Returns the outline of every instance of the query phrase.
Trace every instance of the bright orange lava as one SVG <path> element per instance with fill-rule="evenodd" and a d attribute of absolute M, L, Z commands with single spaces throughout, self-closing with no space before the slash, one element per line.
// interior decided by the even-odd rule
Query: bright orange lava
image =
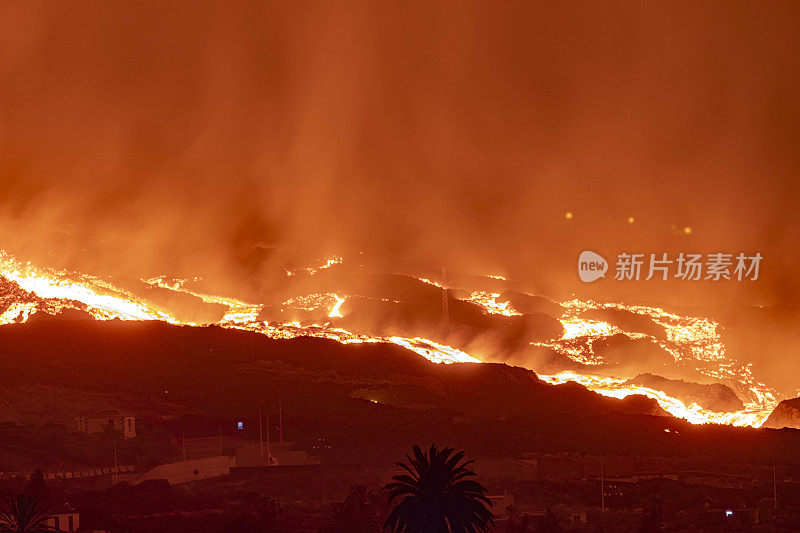
<path fill-rule="evenodd" d="M 648 317 L 666 329 L 667 339 L 659 344 L 678 361 L 691 361 L 703 373 L 720 381 L 735 382 L 750 391 L 755 399 L 738 412 L 719 413 L 703 409 L 696 404 L 688 405 L 658 390 L 626 384 L 624 379 L 607 376 L 563 372 L 553 375 L 538 375 L 542 380 L 554 384 L 575 381 L 600 394 L 618 398 L 634 394 L 643 394 L 655 399 L 665 411 L 694 423 L 716 423 L 759 427 L 778 402 L 770 388 L 755 379 L 749 365 L 735 364 L 727 355 L 714 321 L 701 317 L 678 316 L 657 308 L 573 300 L 562 303 L 566 312 L 559 318 L 566 331 L 561 339 L 537 344 L 551 348 L 579 362 L 591 365 L 601 361 L 591 350 L 591 340 L 621 333 L 633 338 L 642 337 L 642 333 L 624 331 L 605 322 L 581 318 L 581 313 L 591 309 L 620 309 Z M 195 326 L 200 324 L 181 320 L 164 310 L 99 278 L 76 273 L 44 268 L 21 262 L 10 254 L 0 251 L 0 275 L 18 284 L 23 289 L 47 301 L 46 311 L 56 313 L 65 308 L 83 309 L 97 320 L 160 320 L 175 324 Z M 296 322 L 272 324 L 257 320 L 263 306 L 227 297 L 199 293 L 186 289 L 186 281 L 159 277 L 142 281 L 154 286 L 195 296 L 204 302 L 224 305 L 228 309 L 218 326 L 256 331 L 272 338 L 292 338 L 302 336 L 322 337 L 346 343 L 385 342 L 402 346 L 436 363 L 481 362 L 479 358 L 452 347 L 419 337 L 375 337 L 351 332 L 328 323 L 307 325 Z M 327 292 L 295 298 L 283 303 L 301 309 L 326 309 L 331 320 L 342 317 L 341 308 L 347 297 Z M 499 293 L 473 291 L 467 299 L 489 313 L 512 316 L 521 314 L 506 301 L 499 301 Z M 35 302 L 12 302 L 0 316 L 0 325 L 26 321 L 40 306 Z M 343 261 L 337 257 L 326 260 L 323 265 L 306 269 L 310 275 Z M 439 283 L 419 277 L 421 281 L 440 287 Z"/>

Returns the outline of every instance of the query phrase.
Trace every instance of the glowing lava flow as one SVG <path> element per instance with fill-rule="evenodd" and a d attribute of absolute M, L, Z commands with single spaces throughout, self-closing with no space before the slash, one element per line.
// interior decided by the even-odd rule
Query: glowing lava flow
<path fill-rule="evenodd" d="M 724 413 L 707 410 L 696 404 L 689 405 L 658 390 L 628 384 L 626 379 L 609 376 L 563 372 L 553 375 L 538 374 L 542 380 L 555 384 L 575 381 L 600 394 L 620 398 L 639 393 L 655 399 L 666 412 L 694 423 L 715 423 L 759 427 L 779 402 L 771 389 L 754 378 L 751 364 L 743 364 L 729 358 L 717 330 L 719 324 L 707 318 L 676 315 L 654 307 L 624 305 L 620 303 L 602 303 L 576 300 L 561 303 L 565 310 L 559 320 L 566 331 L 560 339 L 532 344 L 536 346 L 550 348 L 581 364 L 600 368 L 605 362 L 593 349 L 592 341 L 617 334 L 622 334 L 632 339 L 650 338 L 674 357 L 676 363 L 687 365 L 700 372 L 723 383 L 729 383 L 746 392 L 751 398 L 741 411 Z M 604 309 L 619 310 L 649 318 L 666 331 L 666 339 L 662 341 L 640 332 L 626 331 L 619 326 L 582 316 L 586 311 Z M 498 302 L 499 293 L 476 291 L 471 293 L 467 300 L 481 307 L 486 313 L 510 316 L 521 314 L 510 306 L 509 302 Z M 439 285 L 427 279 L 418 278 L 423 282 Z"/>
<path fill-rule="evenodd" d="M 333 293 L 313 293 L 307 295 L 295 297 L 285 301 L 281 305 L 281 311 L 285 308 L 293 310 L 311 311 L 326 310 L 328 318 L 341 317 L 339 310 L 341 305 L 346 300 Z"/>
<path fill-rule="evenodd" d="M 728 413 L 720 413 L 704 409 L 695 403 L 688 406 L 683 402 L 660 391 L 647 387 L 631 385 L 618 378 L 583 375 L 568 370 L 554 375 L 537 374 L 540 379 L 552 384 L 560 384 L 570 381 L 578 382 L 591 390 L 605 396 L 621 399 L 634 394 L 644 395 L 656 400 L 662 409 L 675 416 L 696 424 L 714 423 L 741 426 L 759 426 L 764 420 L 764 413 L 762 409 L 751 410 L 747 408 L 741 411 Z"/>
<path fill-rule="evenodd" d="M 329 324 L 301 324 L 297 322 L 272 324 L 256 320 L 260 307 L 237 300 L 195 293 L 187 290 L 183 283 L 167 282 L 162 278 L 155 278 L 147 281 L 164 288 L 193 295 L 202 298 L 204 302 L 219 303 L 228 306 L 233 310 L 226 314 L 222 326 L 258 332 L 273 338 L 292 338 L 304 336 L 321 337 L 344 343 L 390 343 L 402 346 L 436 363 L 471 362 L 479 364 L 480 360 L 452 347 L 419 337 L 374 337 L 353 333 L 341 328 L 333 327 Z M 282 304 L 297 309 L 312 311 L 330 304 L 329 318 L 342 317 L 340 309 L 346 298 L 333 294 L 311 294 L 288 300 Z M 244 312 L 236 312 L 236 310 L 251 310 L 256 308 L 259 310 Z M 328 266 L 337 262 L 329 260 Z"/>
<path fill-rule="evenodd" d="M 191 295 L 206 303 L 220 304 L 228 308 L 222 320 L 223 323 L 244 323 L 251 322 L 256 320 L 262 308 L 262 305 L 252 304 L 237 299 L 211 295 L 200 293 L 186 289 L 185 286 L 186 280 L 174 279 L 170 279 L 163 277 L 156 277 L 147 280 L 143 280 L 145 283 L 162 288 Z"/>
<path fill-rule="evenodd" d="M 41 298 L 56 301 L 51 312 L 56 313 L 65 308 L 84 308 L 93 317 L 99 320 L 117 318 L 125 320 L 162 320 L 170 323 L 195 326 L 199 324 L 181 321 L 165 312 L 141 301 L 131 293 L 117 288 L 98 278 L 56 270 L 39 268 L 21 263 L 9 254 L 0 251 L 0 276 L 15 282 L 23 289 Z M 158 277 L 144 281 L 154 286 L 195 296 L 204 302 L 224 305 L 229 309 L 218 326 L 255 331 L 273 338 L 292 338 L 304 336 L 321 337 L 344 343 L 389 343 L 404 347 L 436 363 L 469 362 L 481 361 L 457 349 L 418 337 L 373 337 L 357 334 L 325 324 L 302 325 L 298 323 L 272 324 L 257 320 L 262 305 L 248 303 L 237 299 L 200 293 L 187 289 L 185 280 Z M 12 303 L 0 316 L 0 324 L 26 321 L 31 314 L 40 309 L 40 303 Z M 330 318 L 340 315 L 340 308 L 345 299 L 331 294 L 335 302 L 329 312 Z M 324 268 L 338 262 L 329 260 Z"/>
<path fill-rule="evenodd" d="M 345 298 L 341 298 L 335 294 L 333 295 L 336 300 L 336 302 L 332 308 L 328 316 L 331 318 L 338 317 L 343 317 L 340 310 L 341 306 L 345 301 Z"/>
<path fill-rule="evenodd" d="M 84 304 L 88 313 L 97 320 L 107 320 L 116 318 L 126 320 L 161 320 L 176 323 L 176 319 L 167 313 L 139 301 L 130 293 L 112 286 L 101 279 L 83 275 L 78 276 L 62 271 L 38 268 L 28 263 L 23 264 L 7 253 L 0 251 L 0 275 L 11 281 L 15 282 L 23 289 L 43 299 L 65 300 Z M 25 320 L 34 311 L 33 307 L 20 310 Z M 73 304 L 67 304 L 62 307 L 79 308 Z M 10 308 L 2 316 L 13 313 Z"/>
<path fill-rule="evenodd" d="M 633 338 L 649 337 L 643 333 L 624 331 L 620 326 L 581 317 L 586 310 L 617 309 L 647 317 L 666 330 L 666 340 L 656 341 L 680 363 L 696 365 L 696 369 L 722 382 L 737 383 L 750 392 L 752 399 L 742 411 L 730 413 L 711 412 L 695 404 L 688 405 L 658 390 L 632 385 L 617 377 L 564 372 L 553 375 L 539 375 L 542 380 L 554 384 L 575 381 L 600 394 L 618 398 L 634 394 L 643 394 L 655 399 L 665 411 L 694 423 L 717 423 L 759 426 L 777 402 L 772 391 L 753 377 L 751 365 L 738 363 L 728 357 L 714 321 L 705 318 L 674 315 L 657 308 L 575 300 L 562 303 L 565 311 L 559 319 L 566 330 L 561 339 L 540 343 L 585 364 L 601 365 L 603 359 L 592 352 L 592 340 L 620 333 Z M 40 268 L 19 260 L 0 250 L 0 276 L 15 283 L 35 299 L 22 295 L 17 301 L 13 292 L 5 297 L 6 308 L 0 308 L 0 325 L 15 322 L 24 322 L 33 314 L 40 311 L 56 314 L 63 309 L 84 310 L 97 320 L 159 320 L 181 325 L 198 325 L 178 318 L 129 292 L 96 277 L 52 269 Z M 228 308 L 218 326 L 259 332 L 272 338 L 321 337 L 344 343 L 389 343 L 404 347 L 435 363 L 480 362 L 478 358 L 452 347 L 419 337 L 374 337 L 351 332 L 331 324 L 270 323 L 257 320 L 264 306 L 232 298 L 201 293 L 187 289 L 187 280 L 158 277 L 144 281 L 151 285 L 193 296 L 206 303 L 220 304 Z M 296 298 L 283 303 L 298 309 L 325 309 L 330 320 L 342 317 L 341 307 L 347 298 L 331 293 Z M 499 293 L 475 291 L 466 299 L 490 313 L 511 316 L 521 314 L 505 302 L 498 302 Z M 306 270 L 311 274 L 340 262 L 341 258 L 333 258 L 323 265 Z M 442 285 L 426 279 L 420 279 L 438 287 Z"/>
<path fill-rule="evenodd" d="M 547 345 L 578 361 L 595 365 L 603 361 L 592 350 L 592 340 L 617 333 L 621 333 L 631 338 L 648 337 L 642 333 L 625 331 L 620 327 L 600 322 L 584 320 L 580 315 L 587 310 L 604 309 L 621 310 L 648 318 L 666 330 L 666 340 L 651 339 L 672 355 L 676 364 L 685 365 L 721 382 L 730 384 L 747 393 L 751 401 L 745 401 L 745 408 L 741 411 L 730 413 L 714 413 L 695 406 L 671 406 L 668 401 L 658 400 L 664 409 L 672 413 L 683 412 L 682 417 L 693 421 L 701 419 L 710 422 L 760 426 L 778 402 L 772 390 L 766 385 L 756 380 L 752 372 L 752 365 L 741 363 L 729 357 L 718 332 L 719 324 L 705 317 L 682 316 L 652 307 L 575 300 L 561 304 L 567 309 L 560 321 L 567 327 L 567 323 L 579 324 L 583 322 L 586 326 L 581 337 L 565 337 Z M 627 386 L 623 388 L 617 384 L 613 387 L 592 389 L 603 394 L 613 392 L 616 397 L 625 389 L 629 394 L 643 393 L 655 398 L 655 391 L 634 391 L 634 387 Z M 580 355 L 575 357 L 576 350 L 580 350 Z"/>
<path fill-rule="evenodd" d="M 426 339 L 418 337 L 412 338 L 407 338 L 395 336 L 387 338 L 391 342 L 403 346 L 436 363 L 450 363 L 454 362 L 471 363 L 480 363 L 480 360 L 457 349 Z"/>
<path fill-rule="evenodd" d="M 325 262 L 320 265 L 312 267 L 307 267 L 303 269 L 310 275 L 312 276 L 316 274 L 321 270 L 327 269 L 337 264 L 341 264 L 343 262 L 343 258 L 339 256 L 334 256 L 325 260 Z M 291 269 L 286 269 L 285 272 L 287 276 L 291 277 L 297 275 L 297 270 Z"/>
<path fill-rule="evenodd" d="M 37 303 L 12 303 L 0 316 L 0 325 L 15 323 L 20 322 L 25 322 L 32 314 L 36 312 L 38 305 Z"/>
<path fill-rule="evenodd" d="M 425 278 L 415 278 L 418 279 L 418 280 L 433 286 L 440 288 L 446 288 L 442 283 Z"/>
<path fill-rule="evenodd" d="M 482 307 L 488 312 L 492 314 L 498 314 L 506 316 L 510 316 L 521 315 L 521 313 L 512 308 L 510 302 L 506 301 L 502 302 L 497 301 L 501 294 L 482 291 L 474 291 L 467 300 Z"/>

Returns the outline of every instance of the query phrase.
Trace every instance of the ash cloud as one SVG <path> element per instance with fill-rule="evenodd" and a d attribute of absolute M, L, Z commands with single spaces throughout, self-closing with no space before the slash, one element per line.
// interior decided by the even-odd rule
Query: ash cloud
<path fill-rule="evenodd" d="M 331 253 L 373 252 L 398 265 L 446 265 L 452 271 L 504 273 L 549 293 L 664 300 L 679 304 L 716 303 L 777 304 L 797 301 L 798 186 L 800 121 L 798 3 L 787 1 L 757 7 L 744 1 L 645 5 L 622 3 L 439 3 L 419 5 L 350 2 L 346 7 L 312 3 L 224 3 L 166 2 L 53 4 L 30 2 L 0 7 L 0 237 L 4 246 L 30 258 L 96 271 L 139 276 L 168 269 L 221 276 L 233 284 Z M 611 254 L 621 251 L 761 252 L 765 257 L 762 281 L 749 284 L 630 284 L 582 286 L 573 265 L 584 248 Z M 692 227 L 688 236 L 672 228 Z"/>

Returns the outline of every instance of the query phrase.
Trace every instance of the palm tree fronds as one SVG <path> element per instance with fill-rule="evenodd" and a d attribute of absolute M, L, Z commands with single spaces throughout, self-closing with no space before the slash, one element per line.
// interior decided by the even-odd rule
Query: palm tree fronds
<path fill-rule="evenodd" d="M 393 481 L 385 486 L 390 503 L 397 501 L 384 524 L 384 529 L 398 533 L 486 533 L 493 524 L 494 518 L 485 488 L 472 478 L 477 476 L 472 469 L 473 461 L 464 461 L 464 454 L 448 447 L 440 449 L 435 445 L 424 451 L 415 444 L 411 454 L 406 454 L 406 461 L 395 464 L 407 472 L 393 477 Z"/>

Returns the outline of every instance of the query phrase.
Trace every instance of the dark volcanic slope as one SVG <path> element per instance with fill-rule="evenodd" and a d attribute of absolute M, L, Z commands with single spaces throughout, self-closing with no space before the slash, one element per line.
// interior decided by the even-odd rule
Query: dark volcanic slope
<path fill-rule="evenodd" d="M 792 398 L 794 399 L 784 400 L 779 403 L 764 423 L 764 427 L 769 428 L 774 428 L 779 429 L 784 427 L 800 429 L 800 398 Z"/>
<path fill-rule="evenodd" d="M 633 339 L 624 334 L 620 333 L 596 339 L 591 342 L 594 352 L 602 357 L 606 366 L 615 368 L 617 373 L 632 375 L 653 371 L 657 374 L 662 374 L 668 371 L 674 360 L 671 354 L 659 345 L 655 340 L 647 338 L 639 338 Z"/>
<path fill-rule="evenodd" d="M 744 408 L 743 402 L 730 387 L 720 383 L 706 384 L 699 384 L 682 380 L 670 379 L 651 374 L 645 373 L 636 376 L 628 381 L 628 383 L 647 387 L 662 391 L 682 401 L 686 404 L 696 403 L 704 408 L 720 412 L 731 412 L 738 411 Z"/>
<path fill-rule="evenodd" d="M 286 431 L 303 446 L 323 435 L 335 442 L 336 453 L 351 460 L 391 460 L 412 443 L 441 442 L 463 447 L 481 454 L 512 455 L 538 450 L 614 451 L 618 453 L 699 453 L 705 450 L 714 454 L 724 448 L 728 454 L 783 453 L 800 444 L 800 431 L 779 436 L 768 431 L 715 427 L 697 427 L 669 417 L 651 416 L 661 411 L 649 398 L 633 397 L 622 401 L 601 397 L 574 383 L 555 387 L 542 382 L 529 370 L 497 364 L 435 365 L 400 347 L 379 344 L 345 345 L 322 339 L 271 340 L 259 335 L 216 327 L 194 328 L 155 323 L 110 321 L 103 323 L 54 320 L 0 327 L 0 359 L 6 386 L 42 383 L 74 389 L 151 398 L 154 411 L 163 400 L 183 405 L 206 417 L 222 421 L 255 416 L 259 404 L 275 406 L 282 397 Z M 680 429 L 680 439 L 664 432 L 666 426 Z M 363 399 L 374 392 L 380 405 Z"/>

